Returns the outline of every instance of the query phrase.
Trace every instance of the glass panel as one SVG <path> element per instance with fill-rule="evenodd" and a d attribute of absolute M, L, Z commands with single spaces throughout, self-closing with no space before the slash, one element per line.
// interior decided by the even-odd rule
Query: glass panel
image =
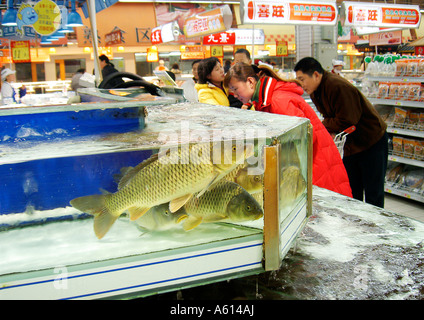
<path fill-rule="evenodd" d="M 281 168 L 296 167 L 302 172 L 290 178 L 289 189 L 300 184 L 306 175 L 306 135 L 308 122 L 304 119 L 257 112 L 244 111 L 201 104 L 186 103 L 175 105 L 175 99 L 147 96 L 146 101 L 48 107 L 18 108 L 0 111 L 0 121 L 7 123 L 13 117 L 24 120 L 13 137 L 6 130 L 1 132 L 2 150 L 0 157 L 0 231 L 0 244 L 7 249 L 0 265 L 0 273 L 46 268 L 59 264 L 68 265 L 177 248 L 258 234 L 262 232 L 257 212 L 253 216 L 244 204 L 256 205 L 250 200 L 255 193 L 246 184 L 244 191 L 233 184 L 244 184 L 238 171 L 235 179 L 219 180 L 228 189 L 219 189 L 221 184 L 205 190 L 215 176 L 210 170 L 201 170 L 203 164 L 223 176 L 233 167 L 224 166 L 234 160 L 234 151 L 237 155 L 254 142 L 255 152 L 248 162 L 253 174 L 263 178 L 261 147 L 278 139 L 282 146 Z M 155 189 L 151 197 L 161 194 L 169 201 L 177 191 L 169 191 L 169 184 L 178 184 L 180 180 L 187 180 L 187 176 L 192 177 L 189 183 L 178 186 L 179 197 L 194 194 L 184 206 L 185 213 L 177 210 L 175 216 L 160 210 L 158 219 L 136 224 L 123 214 L 100 241 L 94 236 L 92 216 L 70 205 L 70 201 L 76 198 L 97 195 L 89 203 L 103 206 L 104 199 L 113 197 L 112 204 L 131 199 L 133 190 L 139 195 L 130 206 L 124 204 L 116 210 L 120 213 L 126 211 L 133 217 L 137 217 L 139 200 L 148 190 L 141 187 L 147 180 Z M 112 115 L 115 123 L 123 120 L 116 115 L 144 105 L 148 106 L 148 125 L 142 130 L 123 121 L 118 131 L 80 136 L 71 135 L 72 128 L 79 129 L 69 124 L 76 118 L 84 120 L 87 110 L 96 109 Z M 147 179 L 137 179 L 135 172 L 141 172 L 147 164 L 137 165 L 158 152 L 158 161 L 171 155 L 177 150 L 201 142 L 202 149 L 191 147 L 186 158 L 181 158 L 179 163 L 161 166 Z M 211 197 L 201 207 L 203 216 L 198 227 L 195 220 L 188 224 L 194 230 L 184 231 L 180 225 L 189 219 L 184 214 L 196 217 L 192 207 L 204 196 Z M 282 187 L 282 201 L 299 202 L 304 189 L 297 188 L 294 193 Z M 165 232 L 140 232 L 139 227 L 146 229 L 146 223 L 151 225 L 159 221 L 161 228 L 178 226 Z M 232 214 L 224 220 L 216 206 L 223 199 Z M 241 226 L 246 217 L 259 225 Z M 211 142 L 220 147 L 211 152 L 206 148 Z M 99 124 L 109 128 L 111 123 L 100 118 Z M 233 194 L 226 192 L 235 187 L 238 193 Z M 93 119 L 89 116 L 87 125 L 93 126 Z M 284 206 L 284 213 L 289 209 L 290 203 Z M 36 117 L 42 125 L 35 126 Z M 123 187 L 134 183 L 130 190 Z M 129 172 L 128 167 L 139 168 Z M 183 163 L 183 159 L 189 159 L 189 163 Z M 259 178 L 259 189 L 263 186 Z M 204 194 L 197 194 L 205 188 Z M 78 207 L 79 201 L 73 203 Z"/>
<path fill-rule="evenodd" d="M 16 81 L 19 82 L 32 82 L 32 78 L 31 63 L 17 63 L 15 64 L 16 72 Z"/>
<path fill-rule="evenodd" d="M 297 204 L 306 196 L 307 188 L 307 153 L 308 149 L 307 132 L 307 125 L 299 126 L 279 138 L 281 145 L 280 170 L 280 221 L 282 222 Z"/>
<path fill-rule="evenodd" d="M 65 67 L 65 79 L 72 79 L 73 76 L 77 71 L 78 70 L 83 68 L 84 70 L 86 67 L 86 60 L 84 59 L 66 59 L 65 61 L 64 59 Z"/>

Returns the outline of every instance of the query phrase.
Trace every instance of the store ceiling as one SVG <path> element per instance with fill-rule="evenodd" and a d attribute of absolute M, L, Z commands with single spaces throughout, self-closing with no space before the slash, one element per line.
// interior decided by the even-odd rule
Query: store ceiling
<path fill-rule="evenodd" d="M 424 10 L 424 0 L 385 0 L 387 1 L 381 0 L 360 0 L 360 2 L 369 2 L 395 4 L 404 4 L 415 5 L 419 5 L 421 10 Z M 6 6 L 7 0 L 0 0 L 0 9 L 6 9 Z M 222 0 L 223 3 L 227 3 L 225 2 L 231 3 L 240 2 L 236 0 Z M 84 0 L 76 0 L 79 5 L 86 1 Z M 344 1 L 342 0 L 336 0 L 337 4 L 340 5 Z M 160 0 L 154 0 L 150 2 L 163 2 Z M 140 2 L 146 2 L 146 0 L 140 0 Z M 181 0 L 177 0 L 174 2 L 181 2 Z M 172 0 L 166 0 L 166 2 L 170 2 Z M 13 2 L 17 3 L 18 1 L 16 0 Z M 205 0 L 205 2 L 209 2 L 209 0 Z M 69 0 L 65 1 L 69 3 Z M 352 1 L 356 1 L 354 0 L 349 0 Z"/>

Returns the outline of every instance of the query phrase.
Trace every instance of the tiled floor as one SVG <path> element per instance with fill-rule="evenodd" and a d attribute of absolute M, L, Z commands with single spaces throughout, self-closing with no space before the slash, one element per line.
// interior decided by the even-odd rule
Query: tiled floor
<path fill-rule="evenodd" d="M 413 218 L 420 221 L 424 222 L 424 203 L 412 200 L 398 196 L 386 193 L 385 200 L 385 209 L 389 211 Z"/>

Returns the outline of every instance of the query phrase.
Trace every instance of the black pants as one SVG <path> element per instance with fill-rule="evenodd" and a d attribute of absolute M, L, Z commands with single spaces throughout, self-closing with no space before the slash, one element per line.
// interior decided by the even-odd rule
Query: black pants
<path fill-rule="evenodd" d="M 365 191 L 365 202 L 379 207 L 384 208 L 384 185 L 388 159 L 388 135 L 387 131 L 382 138 L 374 145 L 369 149 L 360 153 L 344 157 L 343 161 L 348 175 L 352 191 L 353 198 L 363 201 L 363 196 Z"/>

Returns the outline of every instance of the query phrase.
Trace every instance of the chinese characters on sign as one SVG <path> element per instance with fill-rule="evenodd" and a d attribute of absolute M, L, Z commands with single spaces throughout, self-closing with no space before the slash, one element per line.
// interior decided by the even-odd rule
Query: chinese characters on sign
<path fill-rule="evenodd" d="M 230 8 L 228 5 L 224 5 L 224 6 L 213 9 L 193 16 L 187 19 L 184 24 L 184 35 L 188 38 L 207 35 L 216 33 L 224 31 L 230 28 L 232 21 L 232 13 Z"/>
<path fill-rule="evenodd" d="M 206 45 L 234 45 L 235 43 L 235 32 L 220 32 L 222 33 L 213 34 L 206 36 L 203 37 L 203 44 Z"/>
<path fill-rule="evenodd" d="M 60 27 L 61 19 L 61 13 L 59 8 L 57 4 L 52 1 L 48 0 L 42 0 L 34 5 L 34 10 L 37 14 L 38 18 L 33 25 L 33 27 L 38 34 L 45 35 L 49 35 L 53 33 Z"/>
<path fill-rule="evenodd" d="M 11 41 L 11 47 L 12 59 L 13 63 L 24 63 L 31 62 L 30 53 L 30 45 L 29 41 Z"/>
<path fill-rule="evenodd" d="M 225 32 L 218 33 L 206 36 L 203 37 L 203 44 L 206 45 L 251 45 L 254 39 L 254 44 L 264 44 L 265 40 L 264 33 L 262 29 L 232 29 Z"/>
<path fill-rule="evenodd" d="M 112 31 L 112 32 L 105 35 L 105 45 L 108 46 L 124 43 L 122 33 L 124 31 L 120 30 L 114 30 L 116 31 Z"/>
<path fill-rule="evenodd" d="M 259 0 L 242 0 L 240 7 L 241 15 L 243 23 L 252 23 L 288 24 L 310 24 L 335 25 L 337 20 L 337 11 L 336 2 L 319 2 L 276 0 L 267 0 L 263 1 Z"/>
<path fill-rule="evenodd" d="M 378 27 L 400 27 L 417 28 L 420 24 L 420 14 L 418 6 L 410 5 L 399 5 L 379 4 L 381 5 L 356 2 L 350 2 L 347 1 L 343 2 L 345 19 L 344 24 L 345 26 Z"/>
<path fill-rule="evenodd" d="M 276 56 L 288 56 L 288 45 L 287 41 L 276 41 Z"/>

